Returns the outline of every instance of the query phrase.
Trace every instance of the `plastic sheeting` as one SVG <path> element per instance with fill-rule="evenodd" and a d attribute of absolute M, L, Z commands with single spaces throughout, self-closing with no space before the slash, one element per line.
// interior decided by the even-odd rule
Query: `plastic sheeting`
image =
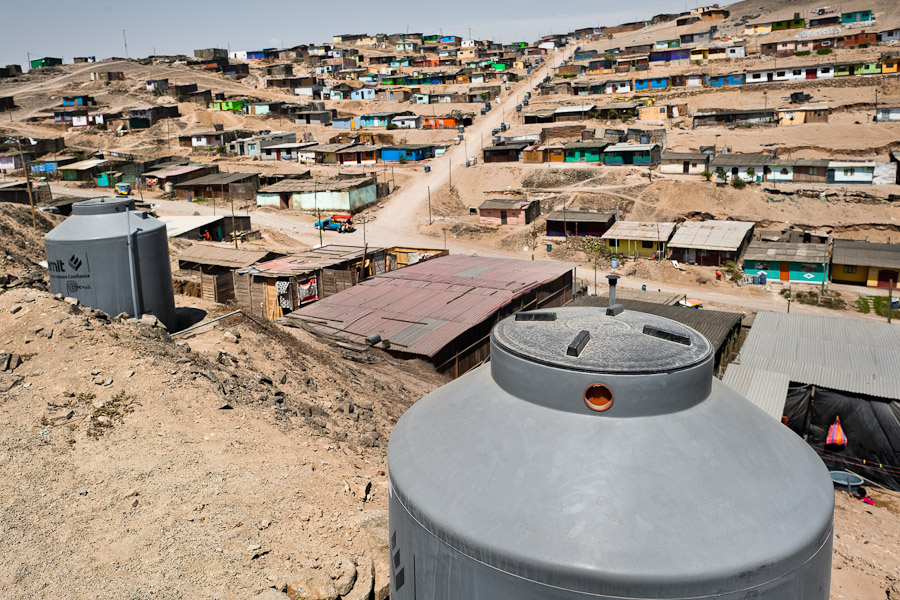
<path fill-rule="evenodd" d="M 808 441 L 819 453 L 829 470 L 849 470 L 891 489 L 900 491 L 900 410 L 900 402 L 883 400 L 824 389 L 810 385 L 792 384 L 788 391 L 784 412 L 789 427 Z M 838 417 L 848 439 L 847 445 L 841 450 L 824 447 L 828 430 Z"/>

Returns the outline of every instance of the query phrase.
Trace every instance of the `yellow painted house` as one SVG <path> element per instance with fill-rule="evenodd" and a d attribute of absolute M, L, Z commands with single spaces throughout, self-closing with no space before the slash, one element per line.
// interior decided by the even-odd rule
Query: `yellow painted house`
<path fill-rule="evenodd" d="M 650 257 L 659 252 L 665 255 L 667 243 L 674 233 L 675 223 L 671 222 L 654 222 L 616 221 L 601 237 L 612 253 L 620 256 L 643 257 Z"/>
<path fill-rule="evenodd" d="M 772 29 L 772 22 L 767 22 L 765 23 L 752 23 L 746 25 L 743 33 L 746 35 L 755 34 L 766 34 L 771 33 Z"/>
<path fill-rule="evenodd" d="M 895 288 L 900 287 L 900 244 L 884 244 L 874 243 L 858 240 L 849 240 L 835 239 L 832 258 L 832 280 L 836 283 L 843 283 L 861 285 L 878 288 L 887 288 L 891 282 Z"/>

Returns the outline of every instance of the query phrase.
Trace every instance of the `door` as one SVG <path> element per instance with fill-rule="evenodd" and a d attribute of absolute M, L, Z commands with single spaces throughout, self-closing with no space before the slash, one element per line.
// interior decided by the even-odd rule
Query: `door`
<path fill-rule="evenodd" d="M 508 224 L 508 211 L 505 210 L 501 210 L 500 213 L 501 224 Z"/>
<path fill-rule="evenodd" d="M 810 69 L 806 69 L 806 79 L 808 80 L 817 78 L 817 69 L 815 68 L 808 68 Z"/>
<path fill-rule="evenodd" d="M 780 273 L 779 274 L 779 279 L 786 282 L 790 280 L 790 272 L 789 263 L 785 262 L 781 262 L 779 269 Z"/>
<path fill-rule="evenodd" d="M 891 282 L 893 282 L 894 287 L 898 287 L 898 282 L 900 282 L 900 275 L 897 270 L 881 269 L 878 275 L 878 288 L 885 288 L 889 287 Z"/>
<path fill-rule="evenodd" d="M 689 174 L 690 170 L 690 162 L 688 161 L 684 161 L 683 164 L 683 174 Z"/>

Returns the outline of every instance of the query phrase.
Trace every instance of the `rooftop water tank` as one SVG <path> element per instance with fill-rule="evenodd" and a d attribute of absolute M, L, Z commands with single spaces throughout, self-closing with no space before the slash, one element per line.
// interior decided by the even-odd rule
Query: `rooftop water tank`
<path fill-rule="evenodd" d="M 108 197 L 81 201 L 73 205 L 72 215 L 45 236 L 45 242 L 51 291 L 76 298 L 83 304 L 114 315 L 124 312 L 134 316 L 136 299 L 138 316 L 148 313 L 156 316 L 171 332 L 176 326 L 176 319 L 166 225 L 143 211 L 134 211 L 134 199 Z M 133 244 L 133 255 L 129 255 L 129 233 Z"/>
<path fill-rule="evenodd" d="M 672 320 L 617 308 L 567 308 L 521 313 L 500 322 L 491 333 L 491 361 L 421 399 L 404 414 L 393 431 L 388 448 L 392 600 L 669 599 L 706 598 L 772 600 L 828 600 L 830 584 L 834 498 L 829 473 L 815 453 L 791 431 L 713 377 L 713 348 L 701 334 Z"/>

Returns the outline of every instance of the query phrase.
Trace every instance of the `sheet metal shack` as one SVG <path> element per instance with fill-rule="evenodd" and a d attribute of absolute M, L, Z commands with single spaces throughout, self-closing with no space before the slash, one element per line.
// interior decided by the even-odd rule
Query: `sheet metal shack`
<path fill-rule="evenodd" d="M 438 371 L 448 372 L 456 377 L 482 363 L 489 354 L 489 338 L 492 327 L 503 318 L 518 311 L 563 306 L 573 297 L 574 265 L 566 263 L 466 256 L 444 256 L 392 272 L 381 274 L 357 286 L 295 312 L 284 320 L 303 324 L 317 332 L 361 343 L 369 336 L 378 334 L 382 341 L 377 344 L 392 354 L 405 358 L 424 358 L 432 362 Z"/>
<path fill-rule="evenodd" d="M 552 212 L 547 216 L 546 236 L 602 236 L 615 221 L 615 213 L 599 213 L 594 211 L 579 209 L 567 209 Z"/>
<path fill-rule="evenodd" d="M 256 202 L 259 207 L 267 206 L 300 210 L 309 210 L 355 212 L 377 200 L 376 180 L 374 176 L 361 178 L 317 180 L 307 179 L 303 180 L 287 179 L 259 189 L 256 195 Z"/>
<path fill-rule="evenodd" d="M 199 279 L 201 297 L 217 302 L 224 303 L 230 300 L 235 300 L 233 272 L 261 262 L 270 261 L 284 256 L 283 254 L 262 250 L 244 250 L 199 244 L 194 244 L 176 256 L 180 273 L 173 274 L 177 278 L 180 274 Z"/>
<path fill-rule="evenodd" d="M 301 306 L 330 296 L 354 286 L 367 278 L 426 260 L 434 256 L 446 255 L 446 250 L 399 248 L 392 249 L 338 245 L 327 245 L 320 248 L 295 254 L 237 271 L 234 275 L 237 303 L 255 315 L 271 319 L 279 318 L 297 309 Z"/>
<path fill-rule="evenodd" d="M 754 223 L 737 221 L 689 221 L 682 224 L 676 231 L 669 243 L 673 259 L 692 264 L 707 266 L 718 266 L 727 261 L 738 262 L 753 232 Z"/>
<path fill-rule="evenodd" d="M 512 199 L 487 199 L 479 207 L 479 220 L 480 224 L 497 225 L 526 225 L 535 220 L 540 214 L 540 202 L 536 200 Z"/>

